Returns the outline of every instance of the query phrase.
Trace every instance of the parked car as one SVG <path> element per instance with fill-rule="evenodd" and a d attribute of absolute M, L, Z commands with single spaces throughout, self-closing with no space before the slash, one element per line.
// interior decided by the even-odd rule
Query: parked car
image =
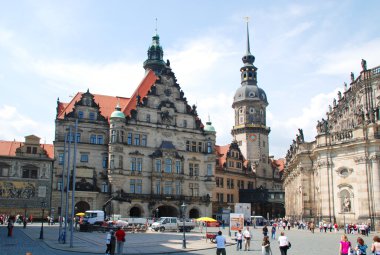
<path fill-rule="evenodd" d="M 189 219 L 185 220 L 185 222 L 183 222 L 180 218 L 174 217 L 162 217 L 159 221 L 152 223 L 152 224 L 151 228 L 156 231 L 162 231 L 160 232 L 167 231 L 181 231 L 181 233 L 184 229 L 187 233 L 188 232 L 193 229 L 194 229 L 195 225 L 196 225 L 195 222 Z"/>

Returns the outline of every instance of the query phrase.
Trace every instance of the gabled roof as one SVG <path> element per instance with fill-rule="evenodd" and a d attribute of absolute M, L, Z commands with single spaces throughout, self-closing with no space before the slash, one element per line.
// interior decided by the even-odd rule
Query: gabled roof
<path fill-rule="evenodd" d="M 126 105 L 120 105 L 120 106 L 122 110 L 121 111 L 127 116 L 131 115 L 131 111 L 136 109 L 137 101 L 137 96 L 139 96 L 141 101 L 144 97 L 146 97 L 148 93 L 151 88 L 155 83 L 158 78 L 152 70 L 148 70 L 144 78 L 136 89 Z"/>
<path fill-rule="evenodd" d="M 276 160 L 274 159 L 271 161 L 272 167 L 277 168 L 281 173 L 284 170 L 285 166 L 285 164 L 286 160 L 282 158 Z"/>
<path fill-rule="evenodd" d="M 115 96 L 117 97 L 103 95 L 93 94 L 94 96 L 94 100 L 98 105 L 99 103 L 100 110 L 100 114 L 104 116 L 107 119 L 109 119 L 117 104 L 119 102 L 120 107 L 125 107 L 129 101 L 129 99 L 127 98 L 121 97 Z M 83 93 L 79 91 L 69 103 L 62 103 L 60 102 L 58 106 L 58 113 L 57 118 L 59 119 L 63 119 L 65 115 L 73 111 L 75 103 L 81 99 Z"/>
<path fill-rule="evenodd" d="M 23 142 L 15 141 L 0 141 L 0 156 L 9 156 L 13 157 L 16 156 L 16 149 L 20 147 L 24 146 L 24 144 Z M 41 147 L 46 151 L 47 155 L 50 159 L 54 159 L 54 148 L 53 144 L 40 144 L 40 148 Z"/>
<path fill-rule="evenodd" d="M 229 152 L 230 144 L 227 145 L 219 146 L 220 145 L 215 145 L 215 150 L 217 154 L 217 158 L 219 161 L 219 166 L 221 166 L 221 168 L 226 161 L 227 155 L 228 150 Z"/>

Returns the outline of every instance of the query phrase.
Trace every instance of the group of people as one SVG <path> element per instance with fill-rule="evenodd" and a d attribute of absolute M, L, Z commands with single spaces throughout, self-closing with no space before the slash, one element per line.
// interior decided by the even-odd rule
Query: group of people
<path fill-rule="evenodd" d="M 364 242 L 363 238 L 359 237 L 357 239 L 357 243 L 356 245 L 352 245 L 351 243 L 348 239 L 347 235 L 342 235 L 339 247 L 339 255 L 352 255 L 350 254 L 366 255 L 370 253 L 367 253 L 368 245 Z M 380 255 L 380 237 L 378 236 L 374 236 L 372 245 L 371 246 L 370 250 L 371 254 L 378 255 Z"/>
<path fill-rule="evenodd" d="M 252 235 L 250 231 L 248 225 L 244 231 L 240 230 L 237 232 L 235 237 L 236 243 L 236 251 L 242 250 L 243 246 L 243 240 L 245 244 L 244 248 L 245 251 L 250 250 L 250 246 Z M 264 237 L 263 238 L 261 247 L 262 255 L 271 255 L 272 253 L 268 233 L 269 232 L 266 224 L 263 229 L 263 233 Z M 278 243 L 281 255 L 286 255 L 288 249 L 292 246 L 283 232 L 282 231 L 278 239 Z M 226 253 L 225 247 L 226 241 L 225 237 L 223 236 L 221 231 L 219 231 L 216 239 L 217 251 L 217 255 L 225 255 Z M 275 239 L 276 227 L 272 225 L 272 239 Z"/>
<path fill-rule="evenodd" d="M 116 232 L 113 231 L 115 230 L 111 230 L 107 233 L 106 238 L 106 245 L 107 247 L 105 253 L 107 255 L 114 255 L 116 249 L 116 254 L 123 254 L 123 250 L 124 244 L 126 240 L 125 239 L 126 234 L 124 230 L 120 227 L 118 227 Z"/>

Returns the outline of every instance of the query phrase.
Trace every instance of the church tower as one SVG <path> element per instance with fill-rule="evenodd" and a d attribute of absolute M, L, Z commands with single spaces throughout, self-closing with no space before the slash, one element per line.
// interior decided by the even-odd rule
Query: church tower
<path fill-rule="evenodd" d="M 252 167 L 256 172 L 260 169 L 264 171 L 268 168 L 269 146 L 268 137 L 270 130 L 270 128 L 266 126 L 266 108 L 268 105 L 267 97 L 263 89 L 259 88 L 257 84 L 257 68 L 253 65 L 255 58 L 250 51 L 249 30 L 247 21 L 247 33 L 246 52 L 242 59 L 244 65 L 240 68 L 241 74 L 241 85 L 236 91 L 232 105 L 235 115 L 235 120 L 232 132 L 233 138 L 238 142 L 240 150 L 246 159 L 249 160 Z"/>

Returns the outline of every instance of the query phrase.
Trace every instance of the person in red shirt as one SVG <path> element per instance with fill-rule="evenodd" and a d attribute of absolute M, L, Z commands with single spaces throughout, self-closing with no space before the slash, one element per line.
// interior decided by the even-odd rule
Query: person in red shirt
<path fill-rule="evenodd" d="M 115 234 L 117 243 L 117 254 L 122 254 L 123 252 L 123 247 L 125 240 L 125 235 L 126 235 L 124 230 L 120 227 L 118 227 L 118 229 Z"/>

